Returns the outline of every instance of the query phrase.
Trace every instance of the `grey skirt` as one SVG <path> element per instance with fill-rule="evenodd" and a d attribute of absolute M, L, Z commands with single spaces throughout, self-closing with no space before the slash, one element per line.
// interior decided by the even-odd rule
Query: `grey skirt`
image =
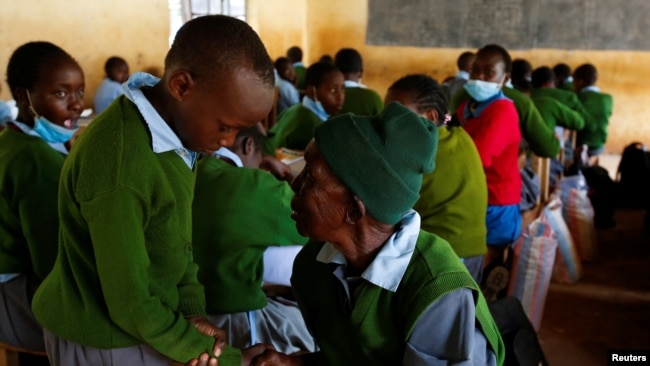
<path fill-rule="evenodd" d="M 228 344 L 237 348 L 245 348 L 258 343 L 272 344 L 277 351 L 288 354 L 300 351 L 315 352 L 317 349 L 314 341 L 305 324 L 299 309 L 295 305 L 286 304 L 277 300 L 269 298 L 267 306 L 261 309 L 252 311 L 252 318 L 248 312 L 213 315 L 208 315 L 208 319 L 215 325 L 225 330 L 228 335 Z M 251 330 L 251 324 L 255 326 Z"/>
<path fill-rule="evenodd" d="M 45 351 L 42 328 L 33 315 L 31 308 L 31 303 L 33 295 L 38 285 L 36 280 L 25 275 L 21 275 L 7 282 L 0 283 L 0 342 L 34 351 Z"/>

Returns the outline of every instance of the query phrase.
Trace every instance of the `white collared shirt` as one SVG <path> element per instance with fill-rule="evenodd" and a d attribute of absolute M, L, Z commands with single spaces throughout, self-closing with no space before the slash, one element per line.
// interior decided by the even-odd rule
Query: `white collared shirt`
<path fill-rule="evenodd" d="M 42 139 L 42 138 L 39 134 L 35 132 L 33 128 L 21 122 L 17 121 L 12 121 L 13 124 L 26 134 L 29 135 L 38 137 Z M 65 143 L 53 143 L 43 140 L 55 150 L 65 155 L 68 155 L 68 151 L 64 144 Z"/>
<path fill-rule="evenodd" d="M 582 88 L 580 92 L 586 92 L 590 91 L 599 93 L 600 91 L 600 89 L 596 86 L 593 85 L 589 86 Z"/>
<path fill-rule="evenodd" d="M 136 105 L 144 119 L 151 133 L 152 139 L 152 148 L 154 153 L 161 153 L 173 150 L 181 157 L 190 169 L 192 169 L 198 154 L 185 148 L 179 138 L 164 120 L 145 96 L 141 90 L 142 87 L 155 85 L 161 80 L 145 72 L 135 72 L 130 77 L 122 86 L 125 96 Z"/>
<path fill-rule="evenodd" d="M 225 147 L 221 147 L 221 148 L 213 153 L 213 156 L 219 158 L 219 157 L 223 157 L 228 159 L 232 161 L 238 167 L 243 167 L 243 163 L 240 157 L 229 149 Z"/>
<path fill-rule="evenodd" d="M 419 234 L 421 219 L 417 211 L 410 209 L 402 218 L 399 224 L 399 228 L 391 236 L 382 247 L 376 257 L 361 275 L 362 278 L 382 288 L 392 292 L 396 291 L 405 273 L 414 251 Z M 316 258 L 317 261 L 324 263 L 335 263 L 345 265 L 347 262 L 343 254 L 336 249 L 331 243 L 326 242 L 321 249 Z"/>

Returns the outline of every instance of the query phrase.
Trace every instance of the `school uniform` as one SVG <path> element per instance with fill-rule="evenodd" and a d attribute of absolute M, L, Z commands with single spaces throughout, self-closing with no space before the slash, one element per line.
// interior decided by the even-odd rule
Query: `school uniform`
<path fill-rule="evenodd" d="M 383 246 L 375 258 L 360 276 L 351 276 L 346 272 L 346 258 L 329 243 L 309 242 L 295 260 L 292 282 L 296 296 L 305 319 L 320 348 L 319 352 L 306 356 L 309 364 L 346 365 L 423 365 L 455 363 L 482 365 L 502 365 L 504 357 L 503 343 L 482 295 L 476 284 L 446 241 L 435 235 L 419 230 L 419 215 L 411 209 L 398 224 L 398 229 Z"/>
<path fill-rule="evenodd" d="M 105 110 L 115 99 L 123 93 L 121 84 L 108 78 L 104 78 L 96 91 L 94 98 L 94 113 L 98 114 Z"/>
<path fill-rule="evenodd" d="M 528 96 L 513 88 L 504 87 L 502 90 L 503 94 L 514 103 L 519 119 L 519 129 L 522 137 L 528 144 L 531 150 L 537 155 L 541 157 L 556 157 L 560 150 L 560 145 L 558 139 L 554 136 L 554 131 L 548 128 L 542 117 Z M 453 96 L 450 102 L 450 111 L 458 111 L 458 106 L 465 101 L 470 99 L 469 93 L 463 89 Z"/>
<path fill-rule="evenodd" d="M 146 365 L 168 365 L 170 359 L 184 363 L 204 352 L 212 353 L 215 339 L 202 333 L 184 317 L 193 316 L 206 316 L 204 290 L 197 278 L 198 267 L 192 257 L 191 209 L 195 180 L 194 162 L 196 154 L 184 148 L 181 142 L 144 96 L 140 88 L 157 84 L 159 79 L 144 73 L 134 73 L 125 85 L 125 96 L 121 96 L 90 125 L 79 139 L 63 167 L 59 194 L 61 230 L 59 238 L 59 254 L 52 270 L 36 292 L 33 302 L 34 313 L 47 332 L 46 347 L 52 364 L 103 364 L 114 354 L 122 357 L 105 364 L 122 364 L 145 353 L 159 361 L 149 361 Z M 240 365 L 242 352 L 227 346 L 219 359 L 220 365 Z"/>
<path fill-rule="evenodd" d="M 199 162 L 192 213 L 193 219 L 193 251 L 195 260 L 199 267 L 198 278 L 205 288 L 206 310 L 212 323 L 228 331 L 228 344 L 238 348 L 244 348 L 257 343 L 272 343 L 276 350 L 285 353 L 293 353 L 301 350 L 314 351 L 314 342 L 305 325 L 298 307 L 267 298 L 262 288 L 264 268 L 263 261 L 264 251 L 271 246 L 286 246 L 306 243 L 308 239 L 299 234 L 291 217 L 290 203 L 293 193 L 289 185 L 263 170 L 234 166 L 218 158 L 206 157 Z"/>
<path fill-rule="evenodd" d="M 611 95 L 605 93 L 601 93 L 599 88 L 592 86 L 583 88 L 577 95 L 580 101 L 594 119 L 594 125 L 579 132 L 577 136 L 577 143 L 588 145 L 590 155 L 597 155 L 602 152 L 608 135 L 607 129 L 613 110 L 613 99 Z"/>
<path fill-rule="evenodd" d="M 37 287 L 51 269 L 57 254 L 58 225 L 57 196 L 59 178 L 65 155 L 56 150 L 40 137 L 28 126 L 19 122 L 11 122 L 7 128 L 0 133 L 0 185 L 3 198 L 0 202 L 0 342 L 37 351 L 44 351 L 42 328 L 31 312 L 31 299 Z"/>
<path fill-rule="evenodd" d="M 267 150 L 273 150 L 283 147 L 296 150 L 304 150 L 314 135 L 314 129 L 330 116 L 323 111 L 319 111 L 316 107 L 316 103 L 309 97 L 305 96 L 301 104 L 295 105 L 289 108 L 279 115 L 277 122 L 269 131 Z"/>
<path fill-rule="evenodd" d="M 513 243 L 517 238 L 521 230 L 521 217 L 519 211 L 519 204 L 521 196 L 521 179 L 518 164 L 518 153 L 521 136 L 518 127 L 518 116 L 512 101 L 506 98 L 501 91 L 497 95 L 483 102 L 479 103 L 472 109 L 468 100 L 458 107 L 457 114 L 461 123 L 474 142 L 480 156 L 487 180 L 488 198 L 488 208 L 486 217 L 487 235 L 487 244 L 501 247 Z"/>
<path fill-rule="evenodd" d="M 536 105 L 534 98 L 543 97 L 551 98 L 556 100 L 577 113 L 582 117 L 584 126 L 588 128 L 594 125 L 595 121 L 589 112 L 584 107 L 574 92 L 570 92 L 565 90 L 556 88 L 543 87 L 541 88 L 536 88 L 531 91 L 531 97 Z M 551 108 L 549 105 L 551 103 L 545 102 L 545 108 Z M 569 129 L 578 130 L 582 128 L 571 128 Z M 546 117 L 548 117 L 549 112 L 546 112 Z M 570 118 L 565 114 L 564 118 Z M 558 107 L 552 107 L 555 109 Z"/>
<path fill-rule="evenodd" d="M 376 91 L 367 88 L 361 84 L 350 80 L 345 80 L 345 97 L 344 104 L 339 114 L 352 113 L 359 115 L 373 116 L 379 114 L 383 109 L 383 100 Z"/>
<path fill-rule="evenodd" d="M 280 114 L 285 110 L 292 106 L 300 103 L 300 97 L 298 91 L 294 85 L 290 82 L 276 75 L 276 86 L 278 90 L 279 97 L 277 103 L 277 113 Z"/>
<path fill-rule="evenodd" d="M 434 171 L 423 175 L 420 197 L 413 207 L 422 217 L 422 229 L 437 235 L 448 241 L 458 256 L 470 262 L 472 257 L 477 257 L 478 267 L 471 269 L 469 263 L 465 262 L 474 279 L 478 281 L 483 264 L 483 257 L 487 251 L 486 236 L 487 184 L 480 157 L 472 139 L 461 127 L 438 127 L 439 138 Z"/>
<path fill-rule="evenodd" d="M 297 81 L 296 86 L 299 91 L 304 91 L 306 88 L 306 72 L 307 68 L 305 66 L 303 62 L 294 62 L 293 65 L 294 71 L 296 75 L 297 79 Z"/>

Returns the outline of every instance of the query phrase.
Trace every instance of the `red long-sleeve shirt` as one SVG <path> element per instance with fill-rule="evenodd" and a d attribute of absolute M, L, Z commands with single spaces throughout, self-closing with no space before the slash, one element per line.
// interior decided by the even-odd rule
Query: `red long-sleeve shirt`
<path fill-rule="evenodd" d="M 480 105 L 472 114 L 465 110 L 469 101 L 462 103 L 457 110 L 457 114 L 464 128 L 472 138 L 480 155 L 487 179 L 488 193 L 488 205 L 508 205 L 519 204 L 521 195 L 521 178 L 518 165 L 518 154 L 521 137 L 517 112 L 512 101 L 505 98 L 501 98 L 494 100 L 488 101 L 486 105 Z"/>

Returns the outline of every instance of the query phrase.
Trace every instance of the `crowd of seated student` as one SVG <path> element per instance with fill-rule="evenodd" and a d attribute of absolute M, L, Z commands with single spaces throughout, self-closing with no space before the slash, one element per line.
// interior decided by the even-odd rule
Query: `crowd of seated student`
<path fill-rule="evenodd" d="M 47 350 L 52 365 L 127 363 L 167 365 L 171 360 L 193 365 L 254 363 L 258 365 L 307 364 L 317 362 L 371 364 L 415 363 L 433 359 L 480 364 L 502 364 L 504 346 L 481 293 L 484 267 L 520 236 L 521 138 L 538 156 L 556 158 L 563 133 L 554 133 L 559 126 L 578 131 L 578 141 L 591 157 L 602 153 L 613 99 L 596 88 L 597 70 L 590 63 L 576 68 L 573 77 L 574 92 L 560 90 L 550 67 L 533 68 L 525 59 L 513 61 L 503 47 L 491 44 L 458 57 L 459 77 L 455 94 L 426 75 L 407 75 L 391 84 L 384 99 L 360 83 L 364 68 L 359 51 L 344 47 L 332 58 L 304 67 L 301 48 L 293 47 L 273 65 L 260 39 L 244 22 L 218 15 L 189 21 L 178 34 L 166 58 L 162 80 L 141 72 L 129 76 L 127 62 L 115 56 L 106 62 L 106 76 L 94 100 L 98 117 L 66 158 L 83 104 L 84 74 L 74 58 L 48 42 L 31 42 L 14 51 L 6 75 L 19 109 L 18 116 L 0 136 L 0 161 L 3 193 L 13 201 L 0 205 L 1 258 L 0 263 L 0 320 L 0 342 L 40 351 Z M 305 244 L 296 261 L 292 282 L 299 307 L 267 297 L 263 290 L 264 254 L 267 247 Z M 305 151 L 306 167 L 290 186 L 281 180 L 294 178 L 285 165 L 261 155 L 282 147 Z M 280 90 L 278 122 L 267 132 L 256 126 L 272 106 L 274 87 Z M 60 83 L 67 86 L 58 99 L 48 98 L 48 91 Z M 232 60 L 248 66 L 241 68 L 213 66 Z M 262 171 L 264 158 L 274 175 Z M 199 157 L 199 152 L 217 151 L 213 156 Z M 437 275 L 451 279 L 443 284 L 435 281 Z M 214 90 L 219 89 L 220 103 L 214 104 Z M 417 297 L 414 309 L 402 306 Z M 226 39 L 235 29 L 238 42 Z M 233 53 L 233 58 L 218 57 L 221 52 Z M 387 317 L 396 310 L 401 318 Z M 216 127 L 211 115 L 220 116 Z"/>

